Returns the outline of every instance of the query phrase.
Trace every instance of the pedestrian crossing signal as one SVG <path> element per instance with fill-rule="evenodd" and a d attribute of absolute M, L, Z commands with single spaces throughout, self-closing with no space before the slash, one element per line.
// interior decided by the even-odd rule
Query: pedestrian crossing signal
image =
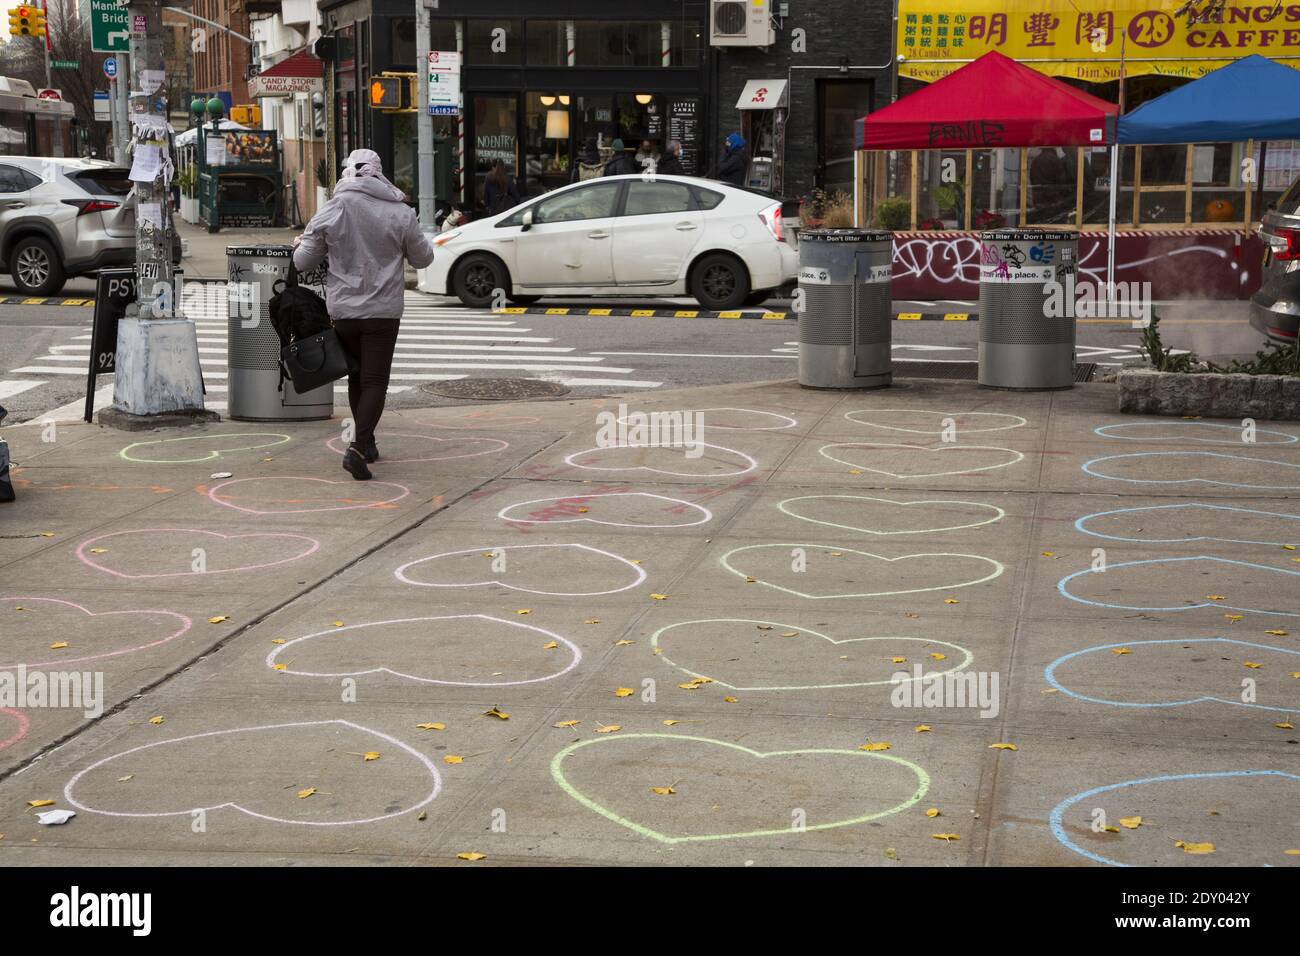
<path fill-rule="evenodd" d="M 416 98 L 415 89 L 416 73 L 393 73 L 389 72 L 372 77 L 369 88 L 370 104 L 373 109 L 384 111 L 398 111 L 405 112 L 414 111 Z"/>

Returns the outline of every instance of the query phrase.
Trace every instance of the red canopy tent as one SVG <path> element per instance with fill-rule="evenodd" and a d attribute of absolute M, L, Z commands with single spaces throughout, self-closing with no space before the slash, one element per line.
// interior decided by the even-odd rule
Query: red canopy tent
<path fill-rule="evenodd" d="M 914 149 L 982 149 L 1003 147 L 1104 145 L 1114 143 L 1118 107 L 1023 65 L 993 50 L 919 91 L 857 121 L 855 135 L 858 148 L 873 150 Z"/>

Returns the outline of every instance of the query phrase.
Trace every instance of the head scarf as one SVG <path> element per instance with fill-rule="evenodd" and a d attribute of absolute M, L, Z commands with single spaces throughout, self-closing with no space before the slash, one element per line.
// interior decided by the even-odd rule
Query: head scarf
<path fill-rule="evenodd" d="M 345 160 L 341 178 L 348 179 L 358 177 L 384 179 L 381 158 L 377 153 L 369 149 L 356 149 L 351 152 Z"/>

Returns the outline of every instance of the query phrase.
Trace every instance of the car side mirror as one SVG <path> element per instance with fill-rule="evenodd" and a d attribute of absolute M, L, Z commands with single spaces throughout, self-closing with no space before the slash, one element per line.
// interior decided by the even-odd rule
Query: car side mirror
<path fill-rule="evenodd" d="M 534 221 L 532 209 L 528 209 L 523 214 L 521 221 L 521 231 L 526 232 L 530 230 Z"/>

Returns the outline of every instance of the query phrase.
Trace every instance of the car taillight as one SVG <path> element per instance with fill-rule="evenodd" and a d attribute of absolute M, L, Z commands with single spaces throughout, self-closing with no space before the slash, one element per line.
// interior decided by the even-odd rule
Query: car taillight
<path fill-rule="evenodd" d="M 78 215 L 84 215 L 89 213 L 105 211 L 118 208 L 120 204 L 116 202 L 96 199 L 89 200 L 63 200 L 64 204 L 74 206 L 79 209 Z"/>
<path fill-rule="evenodd" d="M 1274 231 L 1277 238 L 1285 240 L 1285 246 L 1274 250 L 1274 258 L 1281 261 L 1288 261 L 1300 259 L 1300 230 L 1285 228 L 1276 228 Z"/>
<path fill-rule="evenodd" d="M 759 218 L 772 234 L 775 240 L 783 243 L 785 239 L 783 232 L 780 203 L 769 208 L 759 213 Z"/>

